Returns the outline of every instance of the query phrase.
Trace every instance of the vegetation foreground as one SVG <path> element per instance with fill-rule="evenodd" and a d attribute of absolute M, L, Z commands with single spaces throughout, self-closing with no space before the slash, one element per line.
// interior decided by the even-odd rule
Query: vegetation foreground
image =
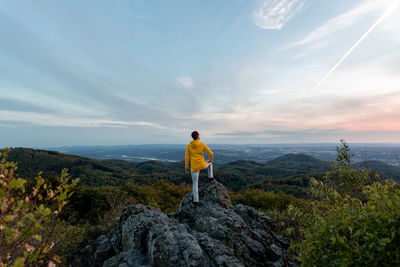
<path fill-rule="evenodd" d="M 337 159 L 323 177 L 307 178 L 309 185 L 302 198 L 280 192 L 267 192 L 261 189 L 243 189 L 238 192 L 229 192 L 233 204 L 240 203 L 251 206 L 265 213 L 274 219 L 276 230 L 291 242 L 291 254 L 302 266 L 321 266 L 325 265 L 342 266 L 391 266 L 400 265 L 400 191 L 399 184 L 390 180 L 384 180 L 372 170 L 356 170 L 351 167 L 351 151 L 343 140 L 338 150 Z M 78 179 L 72 180 L 65 169 L 57 176 L 42 178 L 40 172 L 35 179 L 18 178 L 16 163 L 7 161 L 8 148 L 1 152 L 0 178 L 0 266 L 9 266 L 66 265 L 66 258 L 70 251 L 80 243 L 84 237 L 94 239 L 111 227 L 126 205 L 141 203 L 152 206 L 167 213 L 176 211 L 181 200 L 192 187 L 187 184 L 170 184 L 160 180 L 148 185 L 128 182 L 117 186 L 87 186 L 79 185 Z"/>

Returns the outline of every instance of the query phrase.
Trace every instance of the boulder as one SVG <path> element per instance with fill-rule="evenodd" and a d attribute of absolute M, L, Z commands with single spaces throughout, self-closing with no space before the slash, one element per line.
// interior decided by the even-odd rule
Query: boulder
<path fill-rule="evenodd" d="M 196 208 L 191 205 L 192 193 L 188 193 L 182 200 L 177 213 L 167 215 L 152 207 L 139 204 L 126 207 L 115 228 L 94 240 L 90 241 L 86 240 L 70 254 L 68 266 L 205 266 L 293 266 L 289 259 L 287 252 L 289 244 L 271 230 L 273 225 L 272 219 L 250 207 L 240 204 L 233 206 L 229 198 L 228 192 L 222 184 L 216 182 L 199 188 L 200 206 Z"/>

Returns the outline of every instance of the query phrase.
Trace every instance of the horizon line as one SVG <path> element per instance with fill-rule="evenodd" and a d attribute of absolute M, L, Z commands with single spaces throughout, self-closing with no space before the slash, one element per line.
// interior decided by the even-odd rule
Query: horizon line
<path fill-rule="evenodd" d="M 97 145 L 72 145 L 50 146 L 9 146 L 11 148 L 19 148 L 19 147 L 23 148 L 44 149 L 69 148 L 80 147 L 116 147 L 139 146 L 158 146 L 156 145 L 163 146 L 172 146 L 176 145 L 179 146 L 183 145 L 187 145 L 189 143 L 146 143 L 142 144 L 126 144 L 104 145 L 99 144 Z M 220 145 L 243 146 L 264 146 L 297 145 L 340 145 L 340 141 L 338 142 L 293 142 L 271 143 L 217 143 L 207 142 L 207 144 L 212 145 Z M 352 145 L 386 145 L 384 146 L 391 145 L 399 145 L 400 147 L 400 142 L 346 142 L 347 144 Z M 7 146 L 0 148 L 3 149 Z"/>

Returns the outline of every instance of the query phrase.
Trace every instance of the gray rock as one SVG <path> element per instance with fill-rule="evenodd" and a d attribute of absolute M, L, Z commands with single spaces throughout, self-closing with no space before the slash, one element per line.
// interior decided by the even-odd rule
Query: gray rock
<path fill-rule="evenodd" d="M 122 242 L 122 238 L 121 229 L 119 228 L 115 228 L 110 231 L 109 236 L 111 243 L 116 253 L 118 254 L 123 251 Z"/>
<path fill-rule="evenodd" d="M 124 250 L 128 250 L 132 248 L 138 249 L 143 252 L 148 251 L 146 246 L 148 239 L 148 235 L 149 231 L 154 224 L 169 224 L 169 219 L 167 215 L 150 206 L 147 207 L 141 204 L 139 204 L 131 207 L 130 209 L 129 205 L 125 210 L 130 213 L 130 216 L 126 216 L 126 220 L 122 222 L 121 232 L 122 244 Z M 124 218 L 125 213 L 124 211 L 123 216 Z"/>
<path fill-rule="evenodd" d="M 106 235 L 101 235 L 96 241 L 96 250 L 94 254 L 93 265 L 94 266 L 102 266 L 104 261 L 116 254 L 115 253 L 110 240 Z"/>
<path fill-rule="evenodd" d="M 123 266 L 295 266 L 290 260 L 286 251 L 289 244 L 271 230 L 273 225 L 272 219 L 250 207 L 240 204 L 233 207 L 225 187 L 216 182 L 199 188 L 200 207 L 196 208 L 191 206 L 192 194 L 188 193 L 182 200 L 177 213 L 165 214 L 152 207 L 140 204 L 125 207 L 122 215 L 119 219 L 117 227 L 111 230 L 107 235 L 103 235 L 94 241 L 83 243 L 70 254 L 69 261 L 69 266 L 100 266 L 100 261 L 106 267 Z M 72 265 L 78 263 L 82 265 Z"/>
<path fill-rule="evenodd" d="M 254 208 L 240 204 L 234 206 L 235 213 L 237 213 L 244 219 L 248 226 L 252 236 L 256 239 L 265 243 L 265 244 L 276 243 L 282 248 L 286 249 L 291 245 L 284 240 L 281 236 L 275 234 L 271 229 L 273 225 L 273 222 L 271 218 L 264 214 L 255 210 Z"/>
<path fill-rule="evenodd" d="M 232 245 L 220 241 L 211 237 L 205 233 L 195 232 L 194 231 L 194 235 L 205 253 L 204 252 L 206 262 L 205 266 L 244 266 L 234 255 Z"/>
<path fill-rule="evenodd" d="M 110 239 L 105 235 L 102 235 L 95 240 L 83 241 L 87 243 L 85 243 L 80 246 L 73 251 L 68 259 L 68 266 L 102 266 L 104 261 L 105 261 L 109 258 L 114 256 L 115 252 L 112 246 Z"/>
<path fill-rule="evenodd" d="M 123 267 L 127 266 L 144 267 L 148 267 L 150 266 L 146 257 L 141 254 L 138 250 L 134 249 L 130 249 L 128 250 L 123 252 L 115 256 L 108 259 L 104 262 L 103 267 Z"/>
<path fill-rule="evenodd" d="M 186 226 L 182 224 L 171 225 L 157 224 L 152 227 L 149 233 L 149 240 L 148 244 L 149 252 L 148 256 L 152 265 L 157 266 L 164 266 L 168 265 L 181 266 L 204 266 L 204 259 L 202 250 L 195 238 L 187 232 Z"/>

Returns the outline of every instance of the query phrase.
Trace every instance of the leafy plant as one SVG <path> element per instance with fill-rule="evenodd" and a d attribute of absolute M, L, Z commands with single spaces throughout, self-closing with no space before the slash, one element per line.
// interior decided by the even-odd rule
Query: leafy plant
<path fill-rule="evenodd" d="M 351 158 L 355 155 L 353 154 L 352 154 L 350 149 L 344 139 L 342 139 L 340 140 L 341 144 L 340 146 L 336 146 L 337 154 L 337 156 L 336 161 L 342 165 L 346 165 L 349 166 L 351 162 Z"/>
<path fill-rule="evenodd" d="M 55 265 L 53 261 L 58 262 L 60 258 L 56 255 L 51 255 L 51 251 L 54 245 L 52 237 L 60 215 L 64 207 L 73 193 L 72 189 L 76 186 L 78 179 L 71 181 L 65 168 L 60 175 L 57 180 L 57 186 L 53 187 L 46 183 L 39 173 L 35 180 L 32 192 L 28 192 L 25 187 L 27 180 L 17 177 L 15 173 L 18 167 L 16 163 L 7 161 L 7 155 L 10 149 L 6 148 L 1 152 L 0 175 L 0 266 L 34 266 L 47 263 Z"/>
<path fill-rule="evenodd" d="M 376 176 L 365 170 L 359 172 L 349 167 L 351 157 L 347 144 L 342 140 L 342 147 L 338 149 L 338 164 L 334 164 L 332 170 L 326 173 L 323 182 L 315 179 L 310 179 L 310 193 L 314 200 L 311 204 L 311 211 L 305 213 L 292 206 L 289 207 L 289 212 L 301 222 L 298 229 L 303 236 L 302 241 L 292 247 L 292 251 L 300 252 L 299 258 L 304 266 L 394 266 L 400 264 L 400 201 L 400 190 L 398 184 L 390 180 L 382 181 Z"/>

